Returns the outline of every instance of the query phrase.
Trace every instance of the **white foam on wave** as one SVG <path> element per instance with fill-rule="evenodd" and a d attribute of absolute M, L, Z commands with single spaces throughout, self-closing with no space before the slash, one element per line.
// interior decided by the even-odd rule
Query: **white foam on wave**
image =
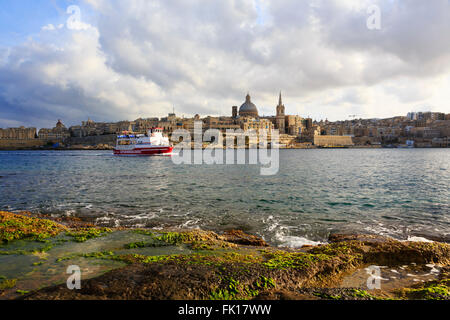
<path fill-rule="evenodd" d="M 285 236 L 279 235 L 275 238 L 280 242 L 281 242 L 280 246 L 283 247 L 296 248 L 300 248 L 306 245 L 310 245 L 315 246 L 322 244 L 324 244 L 322 242 L 312 241 L 303 237 L 293 236 Z"/>
<path fill-rule="evenodd" d="M 194 219 L 192 220 L 188 220 L 185 222 L 179 225 L 178 228 L 183 229 L 200 229 L 199 223 L 202 221 L 199 219 Z"/>
<path fill-rule="evenodd" d="M 380 223 L 375 224 L 369 225 L 363 228 L 365 231 L 381 236 L 389 237 L 393 238 L 395 237 L 400 238 L 403 232 L 400 228 L 396 229 L 391 228 L 387 227 Z"/>
<path fill-rule="evenodd" d="M 407 240 L 405 241 L 418 242 L 427 242 L 429 243 L 434 241 L 427 239 L 423 237 L 409 236 Z"/>
<path fill-rule="evenodd" d="M 95 223 L 113 223 L 114 227 L 120 227 L 120 220 L 116 218 L 105 216 L 100 217 L 96 218 Z"/>
<path fill-rule="evenodd" d="M 313 241 L 308 239 L 304 237 L 288 235 L 292 232 L 292 228 L 288 226 L 282 225 L 277 221 L 275 220 L 273 215 L 271 215 L 262 221 L 267 225 L 265 231 L 270 233 L 274 233 L 273 240 L 278 243 L 278 247 L 300 248 L 306 245 L 315 246 L 322 244 L 324 242 Z"/>
<path fill-rule="evenodd" d="M 73 214 L 77 211 L 73 210 L 66 210 L 64 213 L 64 214 L 66 217 L 70 217 L 74 215 Z"/>
<path fill-rule="evenodd" d="M 156 218 L 158 216 L 154 213 L 152 212 L 141 215 L 131 216 L 124 217 L 128 220 L 127 222 L 131 221 L 148 220 Z"/>
<path fill-rule="evenodd" d="M 382 223 L 378 223 L 375 225 L 370 225 L 365 227 L 364 230 L 368 231 L 368 232 L 387 237 L 403 242 L 407 241 L 414 242 L 429 242 L 427 243 L 434 242 L 434 241 L 427 239 L 423 237 L 415 236 L 408 236 L 407 240 L 401 240 L 404 239 L 404 232 L 403 228 L 397 227 L 399 228 L 393 228 L 384 226 Z"/>

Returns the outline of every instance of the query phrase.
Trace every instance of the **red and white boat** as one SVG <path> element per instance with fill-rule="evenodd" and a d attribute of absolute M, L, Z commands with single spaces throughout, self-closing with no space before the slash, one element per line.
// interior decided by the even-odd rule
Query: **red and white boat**
<path fill-rule="evenodd" d="M 173 153 L 173 145 L 170 145 L 169 138 L 164 136 L 162 128 L 152 128 L 145 134 L 134 134 L 125 132 L 117 137 L 117 143 L 114 149 L 114 155 L 134 156 L 168 155 Z"/>

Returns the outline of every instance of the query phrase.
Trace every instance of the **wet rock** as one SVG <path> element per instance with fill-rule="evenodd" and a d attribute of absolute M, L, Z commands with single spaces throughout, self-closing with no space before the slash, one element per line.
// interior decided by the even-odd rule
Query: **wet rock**
<path fill-rule="evenodd" d="M 91 279 L 84 281 L 81 290 L 70 290 L 64 285 L 47 288 L 26 296 L 22 299 L 29 300 L 54 299 L 63 300 L 94 299 L 102 300 L 106 299 L 123 300 L 168 300 L 193 299 L 202 297 L 206 298 L 212 289 L 211 284 L 219 281 L 219 277 L 213 273 L 211 269 L 206 266 L 196 266 L 187 271 L 182 265 L 172 264 L 157 264 L 145 265 L 135 264 L 121 269 L 110 272 L 97 278 Z"/>
<path fill-rule="evenodd" d="M 364 241 L 379 242 L 383 242 L 392 240 L 392 238 L 378 235 L 360 234 L 341 234 L 337 233 L 335 234 L 331 234 L 328 239 L 330 243 L 335 243 L 347 241 Z"/>
<path fill-rule="evenodd" d="M 419 233 L 415 232 L 417 233 L 413 233 L 412 236 L 426 239 L 432 241 L 447 243 L 450 243 L 450 235 L 436 235 L 438 236 L 428 233 Z"/>
<path fill-rule="evenodd" d="M 268 245 L 263 239 L 257 236 L 251 235 L 249 235 L 240 230 L 229 230 L 231 231 L 226 231 L 223 236 L 223 237 L 225 241 L 233 243 L 242 245 L 246 245 L 262 247 L 267 247 Z"/>
<path fill-rule="evenodd" d="M 259 295 L 254 299 L 257 300 L 308 300 L 319 300 L 319 298 L 311 294 L 307 294 L 295 292 L 293 291 L 278 291 L 274 292 L 266 292 Z"/>

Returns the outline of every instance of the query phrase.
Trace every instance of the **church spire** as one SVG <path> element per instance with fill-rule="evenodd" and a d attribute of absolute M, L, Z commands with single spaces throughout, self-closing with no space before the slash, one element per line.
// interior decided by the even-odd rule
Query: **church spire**
<path fill-rule="evenodd" d="M 282 101 L 282 95 L 281 90 L 279 96 L 279 100 L 278 104 L 276 108 L 277 114 L 277 116 L 284 117 L 285 113 L 285 108 Z"/>

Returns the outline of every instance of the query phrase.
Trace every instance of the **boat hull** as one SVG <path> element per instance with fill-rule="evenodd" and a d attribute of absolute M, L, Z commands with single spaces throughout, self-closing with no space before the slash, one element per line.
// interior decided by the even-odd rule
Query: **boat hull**
<path fill-rule="evenodd" d="M 137 148 L 129 150 L 126 150 L 114 149 L 114 155 L 123 156 L 148 156 L 163 155 L 167 155 L 172 153 L 173 151 L 173 147 L 169 146 L 165 147 L 161 147 L 143 148 Z"/>

